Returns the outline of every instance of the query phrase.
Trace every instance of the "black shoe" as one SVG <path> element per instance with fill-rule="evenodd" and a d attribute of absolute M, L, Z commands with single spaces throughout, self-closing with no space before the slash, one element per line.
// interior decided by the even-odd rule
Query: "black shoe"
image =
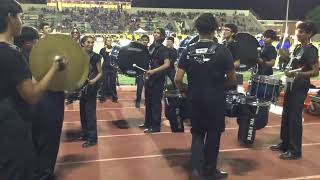
<path fill-rule="evenodd" d="M 84 148 L 88 148 L 97 144 L 97 142 L 91 141 L 87 141 L 83 143 L 82 146 Z"/>
<path fill-rule="evenodd" d="M 199 170 L 195 169 L 193 170 L 192 170 L 189 180 L 200 180 L 201 179 L 201 175 Z"/>
<path fill-rule="evenodd" d="M 102 103 L 106 102 L 107 99 L 106 98 L 100 97 L 99 100 L 100 103 Z"/>
<path fill-rule="evenodd" d="M 221 170 L 216 170 L 216 173 L 214 175 L 215 179 L 218 179 L 216 180 L 221 179 L 226 179 L 228 177 L 228 173 L 227 172 L 219 171 Z"/>
<path fill-rule="evenodd" d="M 71 140 L 76 141 L 87 141 L 87 137 L 83 135 L 79 135 L 81 136 L 78 136 Z"/>
<path fill-rule="evenodd" d="M 66 100 L 68 101 L 64 104 L 69 105 L 73 103 L 73 100 Z"/>
<path fill-rule="evenodd" d="M 135 107 L 138 108 L 140 108 L 140 102 L 138 101 L 135 102 Z"/>
<path fill-rule="evenodd" d="M 137 127 L 144 129 L 146 129 L 147 128 L 145 124 L 145 123 L 141 124 Z"/>
<path fill-rule="evenodd" d="M 286 152 L 281 154 L 279 157 L 280 159 L 285 160 L 296 160 L 301 158 L 301 155 L 293 152 L 294 151 L 289 150 L 287 151 Z"/>
<path fill-rule="evenodd" d="M 280 144 L 273 145 L 269 147 L 271 149 L 269 150 L 275 151 L 279 151 L 284 152 L 288 150 L 286 149 L 288 148 L 284 147 L 283 143 L 278 143 Z"/>
<path fill-rule="evenodd" d="M 117 103 L 118 103 L 118 98 L 112 98 L 112 102 Z"/>
<path fill-rule="evenodd" d="M 147 134 L 160 132 L 160 130 L 155 130 L 151 128 L 148 128 L 144 130 L 144 133 L 148 133 Z"/>

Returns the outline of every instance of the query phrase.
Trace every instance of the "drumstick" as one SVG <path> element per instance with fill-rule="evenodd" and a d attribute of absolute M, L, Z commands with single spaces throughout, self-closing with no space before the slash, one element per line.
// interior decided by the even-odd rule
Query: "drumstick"
<path fill-rule="evenodd" d="M 297 68 L 299 69 L 290 70 L 290 72 L 298 72 L 302 70 L 302 68 Z M 270 75 L 273 76 L 280 75 L 285 73 L 286 72 L 281 72 L 276 74 Z"/>
<path fill-rule="evenodd" d="M 141 70 L 145 72 L 148 71 L 139 66 L 135 64 L 132 65 L 132 66 Z"/>

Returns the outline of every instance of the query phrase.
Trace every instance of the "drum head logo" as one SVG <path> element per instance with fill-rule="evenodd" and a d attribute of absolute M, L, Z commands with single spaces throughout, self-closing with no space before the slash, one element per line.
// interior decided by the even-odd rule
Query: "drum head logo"
<path fill-rule="evenodd" d="M 136 71 L 132 70 L 128 70 L 126 71 L 128 75 L 136 75 L 138 73 Z"/>

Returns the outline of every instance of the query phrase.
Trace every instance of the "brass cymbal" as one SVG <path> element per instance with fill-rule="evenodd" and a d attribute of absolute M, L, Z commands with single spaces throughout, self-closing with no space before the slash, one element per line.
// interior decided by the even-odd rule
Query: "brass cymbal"
<path fill-rule="evenodd" d="M 48 89 L 54 91 L 71 91 L 80 88 L 88 78 L 89 64 L 89 57 L 87 53 L 83 51 L 79 45 L 68 35 L 56 34 L 52 34 L 38 41 L 33 48 L 30 55 L 30 67 L 33 77 L 38 81 L 42 79 L 49 70 L 52 65 L 55 56 L 62 56 L 68 60 L 68 63 L 63 71 L 57 72 L 54 78 L 51 82 Z"/>

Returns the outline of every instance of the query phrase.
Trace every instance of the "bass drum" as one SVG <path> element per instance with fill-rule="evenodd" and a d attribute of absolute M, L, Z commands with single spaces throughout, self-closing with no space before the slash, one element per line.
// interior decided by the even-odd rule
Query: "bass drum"
<path fill-rule="evenodd" d="M 138 42 L 131 42 L 129 45 L 121 47 L 118 54 L 118 62 L 119 68 L 121 72 L 128 76 L 133 77 L 139 76 L 144 74 L 145 71 L 133 66 L 134 64 L 142 68 L 143 69 L 148 70 L 150 65 L 151 57 L 149 53 L 149 51 L 147 47 Z"/>
<path fill-rule="evenodd" d="M 246 96 L 240 101 L 239 106 L 237 121 L 237 122 L 239 126 L 238 134 L 238 138 L 239 142 L 248 145 L 253 144 L 253 143 L 255 139 L 256 130 L 262 129 L 263 128 L 267 125 L 270 106 L 270 102 L 266 102 L 260 101 L 253 96 Z"/>
<path fill-rule="evenodd" d="M 164 92 L 165 108 L 165 115 L 168 120 L 169 120 L 172 132 L 184 132 L 184 125 L 183 121 L 186 119 L 190 118 L 190 105 L 187 99 L 182 97 L 181 96 L 178 92 L 177 90 L 170 90 Z"/>
<path fill-rule="evenodd" d="M 199 39 L 199 35 L 190 35 L 188 36 L 180 42 L 179 47 L 177 51 L 178 51 L 178 60 L 181 55 L 184 49 L 190 44 L 197 42 Z"/>
<path fill-rule="evenodd" d="M 258 47 L 260 47 L 258 42 L 256 38 L 253 36 L 247 33 L 237 33 L 234 39 L 238 42 L 239 46 L 239 50 L 240 64 L 241 64 L 243 68 L 241 69 L 245 70 L 249 69 L 257 64 L 258 52 Z"/>

